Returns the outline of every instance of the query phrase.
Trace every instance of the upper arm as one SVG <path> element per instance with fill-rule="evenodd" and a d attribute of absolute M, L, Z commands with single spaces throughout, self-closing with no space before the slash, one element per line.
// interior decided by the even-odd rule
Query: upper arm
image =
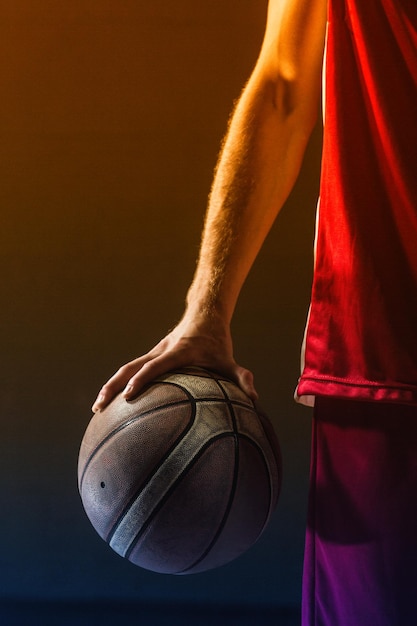
<path fill-rule="evenodd" d="M 321 89 L 323 59 L 327 18 L 327 0 L 269 0 L 267 22 L 263 43 L 254 74 L 261 80 L 272 82 L 276 87 L 275 91 L 278 104 L 284 107 L 287 114 L 295 111 L 308 121 L 310 117 L 316 119 Z"/>

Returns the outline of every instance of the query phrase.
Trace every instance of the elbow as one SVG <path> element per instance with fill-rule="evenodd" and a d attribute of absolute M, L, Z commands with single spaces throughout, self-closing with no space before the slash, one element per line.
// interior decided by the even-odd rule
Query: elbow
<path fill-rule="evenodd" d="M 317 122 L 319 113 L 319 93 L 306 89 L 301 79 L 297 76 L 295 72 L 288 71 L 281 73 L 268 81 L 267 91 L 270 104 L 274 113 L 287 123 L 296 125 L 298 129 L 310 135 Z"/>
<path fill-rule="evenodd" d="M 297 96 L 297 87 L 296 82 L 293 77 L 288 77 L 284 75 L 280 75 L 271 82 L 270 89 L 270 93 L 271 103 L 275 111 L 282 117 L 290 118 L 296 112 L 298 107 Z"/>

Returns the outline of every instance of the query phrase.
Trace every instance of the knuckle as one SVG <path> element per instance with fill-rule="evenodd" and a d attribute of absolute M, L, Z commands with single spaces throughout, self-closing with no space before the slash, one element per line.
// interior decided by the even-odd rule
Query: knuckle
<path fill-rule="evenodd" d="M 125 364 L 118 369 L 114 377 L 112 378 L 118 377 L 122 377 L 129 373 L 131 368 L 131 364 L 129 363 L 127 364 Z"/>

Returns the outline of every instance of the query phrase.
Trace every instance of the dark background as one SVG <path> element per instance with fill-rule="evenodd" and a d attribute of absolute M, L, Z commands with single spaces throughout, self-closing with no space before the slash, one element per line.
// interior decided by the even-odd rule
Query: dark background
<path fill-rule="evenodd" d="M 230 111 L 254 64 L 262 38 L 267 0 L 211 0 L 207 2 L 159 0 L 4 0 L 0 9 L 1 298 L 1 473 L 0 594 L 3 608 L 37 602 L 94 603 L 136 603 L 191 607 L 242 607 L 272 610 L 299 605 L 309 451 L 310 411 L 292 402 L 299 369 L 299 352 L 308 304 L 311 275 L 313 229 L 319 162 L 320 132 L 313 137 L 300 180 L 267 241 L 243 291 L 234 320 L 236 358 L 254 371 L 261 402 L 275 424 L 282 444 L 285 476 L 282 497 L 272 524 L 255 547 L 237 561 L 216 571 L 189 577 L 169 577 L 140 570 L 112 552 L 95 533 L 82 510 L 76 483 L 77 452 L 98 388 L 118 366 L 150 348 L 181 315 L 185 293 L 192 276 L 213 168 Z M 22 623 L 35 623 L 34 612 Z"/>

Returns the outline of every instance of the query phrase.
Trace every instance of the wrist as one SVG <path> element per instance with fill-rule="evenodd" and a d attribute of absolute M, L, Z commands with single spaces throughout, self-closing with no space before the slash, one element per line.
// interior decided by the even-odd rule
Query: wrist
<path fill-rule="evenodd" d="M 213 325 L 221 327 L 229 328 L 235 307 L 235 303 L 230 296 L 230 292 L 225 294 L 209 280 L 207 282 L 199 281 L 199 283 L 192 283 L 186 297 L 186 316 L 201 320 Z"/>

